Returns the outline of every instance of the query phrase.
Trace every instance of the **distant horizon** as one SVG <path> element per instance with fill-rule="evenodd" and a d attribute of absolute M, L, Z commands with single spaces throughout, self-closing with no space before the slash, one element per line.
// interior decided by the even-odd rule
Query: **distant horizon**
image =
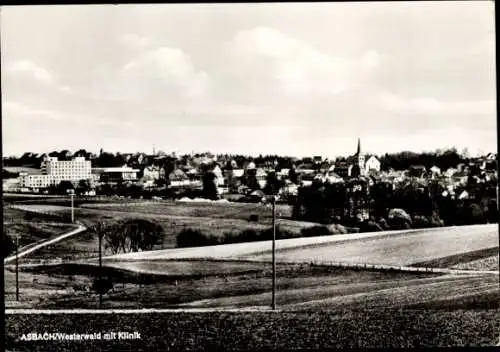
<path fill-rule="evenodd" d="M 256 154 L 228 152 L 216 152 L 208 150 L 200 151 L 181 152 L 179 151 L 171 151 L 160 149 L 156 149 L 154 154 L 152 148 L 149 152 L 145 151 L 115 151 L 103 149 L 104 152 L 116 154 L 134 154 L 143 153 L 147 155 L 157 155 L 164 152 L 166 156 L 170 156 L 174 152 L 176 156 L 191 155 L 199 155 L 209 153 L 215 155 L 223 155 L 242 156 L 256 158 L 262 155 L 263 157 L 275 155 L 279 157 L 292 158 L 312 158 L 316 156 L 320 156 L 324 159 L 330 159 L 342 157 L 348 157 L 354 155 L 356 150 L 349 154 L 341 154 L 328 156 L 323 154 L 297 155 L 274 153 L 262 153 Z M 60 152 L 64 150 L 68 150 L 73 154 L 80 150 L 84 150 L 87 152 L 98 156 L 100 152 L 100 149 L 88 149 L 83 147 L 74 149 L 66 148 L 54 148 L 49 151 L 27 151 L 15 154 L 3 155 L 3 158 L 19 158 L 26 153 L 44 154 L 48 154 L 55 151 Z M 459 149 L 453 146 L 449 146 L 451 147 L 428 149 L 418 151 L 414 150 L 402 150 L 393 152 L 379 153 L 375 153 L 368 151 L 361 150 L 364 155 L 374 155 L 378 157 L 388 154 L 390 155 L 407 152 L 419 154 L 428 153 L 433 153 L 439 150 L 450 150 L 454 148 L 456 149 L 458 154 L 462 155 L 465 149 Z M 466 151 L 471 158 L 485 156 L 490 153 L 497 154 L 497 150 L 489 150 L 472 153 L 468 150 Z"/>
<path fill-rule="evenodd" d="M 82 146 L 112 151 L 152 151 L 152 147 L 184 154 L 199 150 L 247 155 L 266 154 L 331 157 L 352 154 L 356 149 L 357 137 L 361 138 L 363 150 L 375 154 L 442 149 L 455 146 L 459 151 L 467 147 L 471 156 L 497 149 L 497 121 L 494 1 L 454 2 L 408 2 L 184 4 L 149 4 L 42 6 L 3 6 L 0 13 L 2 64 L 2 106 L 3 154 L 22 154 L 25 150 L 78 149 Z"/>

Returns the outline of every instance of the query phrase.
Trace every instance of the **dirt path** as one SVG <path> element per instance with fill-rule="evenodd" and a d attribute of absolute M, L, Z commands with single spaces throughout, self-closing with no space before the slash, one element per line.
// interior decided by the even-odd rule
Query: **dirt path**
<path fill-rule="evenodd" d="M 58 242 L 65 239 L 80 233 L 88 229 L 84 226 L 79 224 L 77 229 L 61 235 L 49 240 L 45 241 L 25 250 L 20 252 L 17 257 L 20 258 L 25 256 L 39 249 Z M 4 265 L 16 259 L 16 255 L 12 255 L 4 259 Z"/>

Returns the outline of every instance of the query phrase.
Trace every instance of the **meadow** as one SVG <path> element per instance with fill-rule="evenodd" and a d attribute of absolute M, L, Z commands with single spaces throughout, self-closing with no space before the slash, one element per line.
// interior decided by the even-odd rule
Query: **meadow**
<path fill-rule="evenodd" d="M 182 230 L 187 229 L 199 230 L 208 235 L 216 237 L 223 237 L 226 232 L 249 230 L 267 230 L 271 225 L 271 218 L 265 219 L 255 222 L 251 222 L 245 218 L 251 214 L 245 205 L 238 204 L 234 205 L 238 209 L 238 214 L 233 218 L 226 214 L 229 209 L 233 209 L 233 203 L 216 206 L 213 211 L 214 216 L 204 216 L 211 206 L 196 204 L 185 203 L 180 202 L 172 208 L 178 209 L 175 214 L 166 213 L 162 215 L 156 214 L 146 208 L 137 209 L 137 205 L 131 206 L 111 207 L 112 210 L 98 208 L 78 207 L 74 209 L 75 219 L 90 228 L 98 222 L 117 222 L 129 219 L 146 219 L 160 224 L 165 232 L 165 236 L 162 244 L 156 246 L 155 249 L 161 249 L 176 248 L 177 236 Z M 94 256 L 98 247 L 97 235 L 88 232 L 77 236 L 70 240 L 49 246 L 29 256 L 29 258 L 40 259 L 58 257 L 65 259 L 80 259 Z M 47 204 L 17 204 L 17 211 L 43 214 L 38 217 L 43 218 L 44 214 L 70 214 L 70 207 Z M 298 235 L 303 228 L 312 227 L 318 224 L 312 223 L 300 222 L 281 218 L 279 224 L 282 229 Z"/>
<path fill-rule="evenodd" d="M 3 226 L 11 237 L 19 236 L 19 242 L 20 250 L 27 249 L 33 245 L 52 238 L 70 231 L 76 229 L 75 225 L 57 222 L 40 218 L 34 221 L 27 221 L 25 218 L 26 213 L 23 211 L 3 206 Z"/>
<path fill-rule="evenodd" d="M 221 312 L 187 313 L 115 314 L 96 315 L 91 319 L 86 314 L 44 315 L 6 315 L 6 350 L 41 351 L 55 351 L 93 350 L 106 351 L 189 350 L 238 350 L 253 351 L 263 349 L 301 349 L 314 350 L 356 348 L 413 348 L 463 346 L 472 347 L 497 345 L 500 322 L 500 310 L 454 310 L 450 311 L 395 309 L 380 309 L 361 311 L 258 312 L 225 313 Z M 140 332 L 140 340 L 84 341 L 20 341 L 22 334 L 40 330 L 43 325 L 43 331 L 53 331 L 69 333 L 78 332 L 90 333 L 115 331 Z"/>

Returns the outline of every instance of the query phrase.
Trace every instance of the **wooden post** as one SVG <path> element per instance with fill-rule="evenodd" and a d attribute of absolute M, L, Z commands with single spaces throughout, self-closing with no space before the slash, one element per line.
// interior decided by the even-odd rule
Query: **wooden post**
<path fill-rule="evenodd" d="M 19 301 L 19 274 L 18 259 L 18 255 L 19 239 L 19 235 L 16 235 L 16 259 L 15 263 L 16 281 L 16 301 Z"/>
<path fill-rule="evenodd" d="M 98 234 L 99 242 L 99 285 L 98 287 L 102 288 L 102 243 L 102 239 L 103 233 L 102 235 L 102 230 L 101 228 Z M 102 308 L 102 289 L 100 289 L 99 292 L 99 308 Z"/>
<path fill-rule="evenodd" d="M 71 193 L 71 223 L 74 223 L 74 195 L 75 194 Z"/>
<path fill-rule="evenodd" d="M 275 252 L 276 230 L 276 212 L 275 205 L 276 201 L 275 196 L 273 196 L 272 201 L 272 224 L 273 230 L 272 251 L 273 275 L 272 288 L 272 309 L 275 310 L 276 308 L 276 263 Z"/>

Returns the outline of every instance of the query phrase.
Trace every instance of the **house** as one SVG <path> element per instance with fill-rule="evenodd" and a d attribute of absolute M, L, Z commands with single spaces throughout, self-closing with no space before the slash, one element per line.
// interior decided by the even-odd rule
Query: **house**
<path fill-rule="evenodd" d="M 296 173 L 301 174 L 311 174 L 316 173 L 316 169 L 313 163 L 303 163 L 296 167 Z"/>
<path fill-rule="evenodd" d="M 97 168 L 92 169 L 93 174 L 99 174 L 99 181 L 107 183 L 114 183 L 126 181 L 137 181 L 137 174 L 140 170 L 131 168 L 125 165 L 121 167 Z"/>
<path fill-rule="evenodd" d="M 276 175 L 277 175 L 278 179 L 284 180 L 282 179 L 287 179 L 289 175 L 290 169 L 286 168 L 284 168 L 279 171 L 278 171 Z"/>
<path fill-rule="evenodd" d="M 187 186 L 192 184 L 192 182 L 186 174 L 186 173 L 181 170 L 180 168 L 175 168 L 168 176 L 168 178 L 170 187 L 178 187 Z"/>
<path fill-rule="evenodd" d="M 349 165 L 347 161 L 344 161 L 338 160 L 334 168 L 335 171 L 340 177 L 347 178 L 351 175 L 352 171 L 353 165 Z"/>
<path fill-rule="evenodd" d="M 236 188 L 241 185 L 241 180 L 244 175 L 244 169 L 227 169 L 223 171 L 224 179 L 224 184 L 228 186 L 229 191 L 238 189 Z"/>
<path fill-rule="evenodd" d="M 454 168 L 449 168 L 444 172 L 444 176 L 450 178 L 458 172 L 459 172 L 459 170 Z M 462 168 L 461 167 L 460 172 L 463 172 L 464 169 Z"/>
<path fill-rule="evenodd" d="M 256 168 L 255 176 L 260 187 L 263 188 L 266 186 L 267 182 L 266 180 L 267 174 L 262 168 L 258 168 L 257 170 Z"/>
<path fill-rule="evenodd" d="M 365 175 L 365 156 L 361 149 L 361 143 L 359 137 L 358 139 L 357 150 L 355 154 L 351 156 L 344 160 L 342 159 L 337 159 L 335 166 L 335 172 L 340 176 L 344 178 L 356 178 Z M 375 160 L 372 161 L 374 167 L 377 167 Z"/>
<path fill-rule="evenodd" d="M 497 160 L 497 156 L 496 153 L 490 153 L 492 152 L 488 153 L 485 157 L 486 160 L 491 161 L 495 161 Z"/>
<path fill-rule="evenodd" d="M 316 174 L 310 173 L 309 174 L 305 174 L 301 175 L 300 180 L 300 184 L 303 186 L 311 186 L 313 182 L 316 178 Z"/>
<path fill-rule="evenodd" d="M 215 185 L 219 187 L 224 185 L 225 183 L 224 177 L 222 171 L 222 170 L 218 164 L 215 164 L 214 166 L 209 169 L 209 171 L 213 173 L 215 176 Z"/>
<path fill-rule="evenodd" d="M 282 197 L 290 196 L 294 196 L 298 195 L 298 186 L 294 184 L 289 181 L 286 181 L 284 186 L 279 190 L 278 195 Z"/>
<path fill-rule="evenodd" d="M 366 159 L 365 166 L 365 174 L 369 174 L 374 172 L 375 174 L 380 172 L 381 168 L 381 162 L 375 156 L 370 156 L 367 161 Z"/>
<path fill-rule="evenodd" d="M 142 177 L 147 180 L 158 180 L 165 177 L 165 173 L 164 169 L 157 166 L 147 166 L 143 169 L 142 173 Z"/>
<path fill-rule="evenodd" d="M 432 179 L 436 179 L 441 176 L 441 169 L 438 167 L 434 165 L 429 169 L 430 175 Z"/>
<path fill-rule="evenodd" d="M 256 169 L 256 166 L 254 162 L 252 161 L 245 163 L 244 169 L 245 171 L 248 170 L 252 170 Z"/>
<path fill-rule="evenodd" d="M 427 175 L 427 171 L 424 165 L 412 165 L 408 171 L 408 176 L 411 177 L 422 178 L 426 176 Z"/>
<path fill-rule="evenodd" d="M 3 191 L 6 192 L 17 192 L 21 187 L 21 183 L 19 178 L 17 177 L 18 178 L 13 178 L 3 179 Z"/>
<path fill-rule="evenodd" d="M 322 156 L 313 156 L 313 163 L 316 164 L 321 164 L 323 160 Z"/>

